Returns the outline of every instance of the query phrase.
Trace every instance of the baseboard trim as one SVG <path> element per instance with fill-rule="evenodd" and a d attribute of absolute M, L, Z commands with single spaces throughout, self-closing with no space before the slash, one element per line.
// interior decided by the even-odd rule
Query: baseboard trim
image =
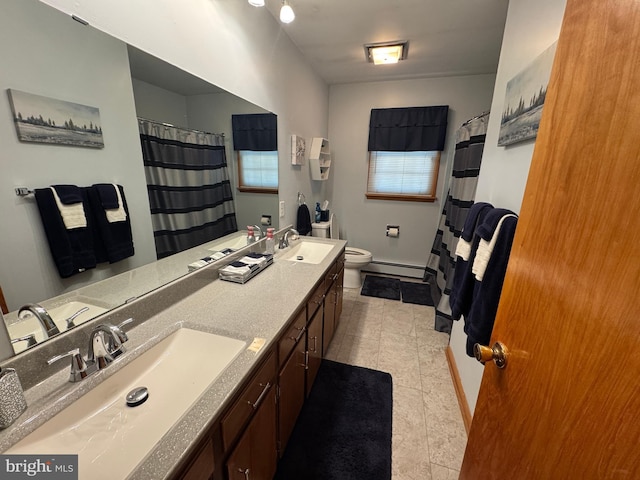
<path fill-rule="evenodd" d="M 463 388 L 453 352 L 450 346 L 447 346 L 446 351 L 445 350 L 448 365 L 453 382 L 457 398 L 463 419 L 463 420 L 467 434 L 468 434 L 471 426 L 472 418 L 467 399 Z"/>
<path fill-rule="evenodd" d="M 392 275 L 418 279 L 422 279 L 423 277 L 425 266 L 413 265 L 373 260 L 362 272 L 365 273 L 371 273 Z"/>

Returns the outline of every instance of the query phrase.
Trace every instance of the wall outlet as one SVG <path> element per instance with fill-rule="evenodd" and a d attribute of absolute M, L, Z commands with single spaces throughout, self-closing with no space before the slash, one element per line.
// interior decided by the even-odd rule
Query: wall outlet
<path fill-rule="evenodd" d="M 284 201 L 280 201 L 279 204 L 279 217 L 281 218 L 285 216 L 285 203 Z"/>

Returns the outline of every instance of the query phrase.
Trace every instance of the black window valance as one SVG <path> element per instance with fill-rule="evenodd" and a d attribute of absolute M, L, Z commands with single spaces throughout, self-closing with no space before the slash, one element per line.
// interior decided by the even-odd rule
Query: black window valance
<path fill-rule="evenodd" d="M 368 151 L 440 151 L 444 149 L 446 133 L 448 110 L 448 106 L 432 106 L 430 107 L 419 107 L 376 109 L 371 109 L 368 147 Z"/>
<path fill-rule="evenodd" d="M 232 125 L 234 150 L 269 151 L 273 151 L 277 150 L 277 115 L 270 113 L 263 114 L 252 114 L 232 115 Z"/>

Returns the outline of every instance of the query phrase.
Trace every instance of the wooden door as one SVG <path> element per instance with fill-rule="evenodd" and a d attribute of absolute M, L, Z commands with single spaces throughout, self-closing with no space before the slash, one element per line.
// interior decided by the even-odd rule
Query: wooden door
<path fill-rule="evenodd" d="M 264 399 L 233 451 L 226 463 L 228 480 L 272 480 L 277 466 L 275 390 L 271 389 Z"/>
<path fill-rule="evenodd" d="M 335 331 L 336 294 L 336 282 L 334 280 L 326 294 L 324 301 L 323 337 L 322 346 L 322 355 L 326 354 Z"/>
<path fill-rule="evenodd" d="M 341 315 L 343 308 L 343 295 L 344 273 L 344 266 L 338 272 L 335 285 L 336 291 L 336 296 L 335 319 L 334 323 L 336 330 L 339 323 Z"/>
<path fill-rule="evenodd" d="M 297 342 L 291 355 L 283 367 L 278 377 L 279 401 L 278 405 L 279 415 L 279 444 L 280 455 L 284 452 L 289 438 L 291 434 L 306 397 L 305 385 L 306 371 L 305 358 L 306 340 L 302 339 Z"/>
<path fill-rule="evenodd" d="M 321 306 L 314 314 L 308 325 L 307 334 L 307 370 L 306 393 L 308 397 L 322 360 L 322 342 L 323 320 L 323 307 Z"/>
<path fill-rule="evenodd" d="M 567 6 L 526 190 L 492 338 L 508 347 L 507 367 L 501 370 L 487 362 L 461 472 L 460 479 L 640 479 L 640 316 L 638 309 L 640 294 L 640 196 L 636 190 L 640 185 L 640 1 L 569 0 Z"/>

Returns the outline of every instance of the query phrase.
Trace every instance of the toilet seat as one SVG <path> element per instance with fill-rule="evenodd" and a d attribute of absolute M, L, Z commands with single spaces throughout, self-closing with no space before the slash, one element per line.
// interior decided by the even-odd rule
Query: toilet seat
<path fill-rule="evenodd" d="M 366 265 L 372 261 L 372 253 L 366 250 L 353 247 L 345 247 L 345 264 L 358 265 Z"/>

